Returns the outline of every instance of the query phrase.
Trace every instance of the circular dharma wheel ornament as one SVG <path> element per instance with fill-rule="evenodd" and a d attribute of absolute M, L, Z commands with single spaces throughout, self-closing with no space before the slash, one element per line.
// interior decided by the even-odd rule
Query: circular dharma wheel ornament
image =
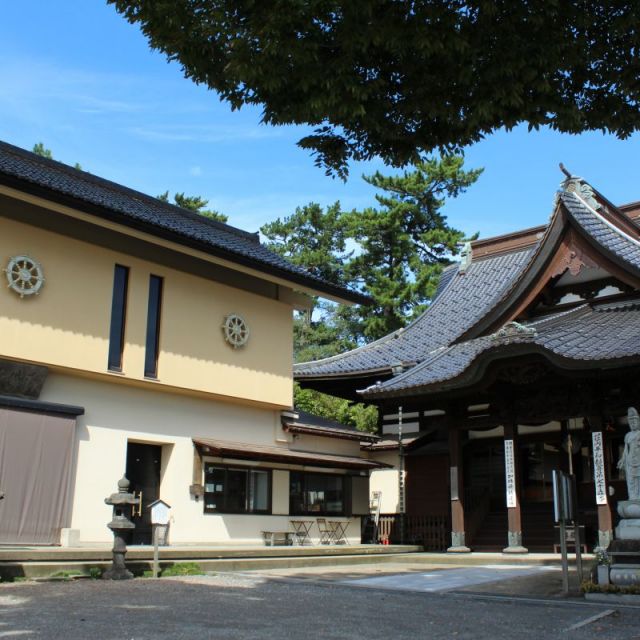
<path fill-rule="evenodd" d="M 249 336 L 249 329 L 244 319 L 239 314 L 228 314 L 225 318 L 222 328 L 225 340 L 235 349 L 242 347 L 247 343 Z"/>
<path fill-rule="evenodd" d="M 42 267 L 36 260 L 25 255 L 20 255 L 11 258 L 4 270 L 8 281 L 8 287 L 21 297 L 37 295 L 41 289 L 44 283 L 44 277 Z"/>

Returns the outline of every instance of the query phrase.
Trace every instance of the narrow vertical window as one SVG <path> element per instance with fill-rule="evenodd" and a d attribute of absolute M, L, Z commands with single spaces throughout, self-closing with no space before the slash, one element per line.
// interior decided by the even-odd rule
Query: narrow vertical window
<path fill-rule="evenodd" d="M 114 274 L 114 282 L 111 314 L 110 337 L 108 359 L 108 369 L 114 371 L 122 371 L 122 362 L 124 343 L 126 313 L 127 293 L 128 286 L 129 268 L 116 264 Z"/>
<path fill-rule="evenodd" d="M 144 372 L 145 377 L 157 378 L 159 343 L 160 319 L 161 310 L 163 280 L 160 276 L 150 275 L 146 339 L 146 346 Z"/>

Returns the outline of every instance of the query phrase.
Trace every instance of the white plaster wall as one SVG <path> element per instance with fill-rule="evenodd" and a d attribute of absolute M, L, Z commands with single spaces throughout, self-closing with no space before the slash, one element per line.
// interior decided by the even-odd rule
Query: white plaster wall
<path fill-rule="evenodd" d="M 381 514 L 390 514 L 399 512 L 399 488 L 398 463 L 399 465 L 398 449 L 389 451 L 372 451 L 370 457 L 371 459 L 391 466 L 394 468 L 386 469 L 377 469 L 372 471 L 370 482 L 370 492 L 372 498 L 374 491 L 382 491 L 381 510 Z"/>
<path fill-rule="evenodd" d="M 272 476 L 272 513 L 275 515 L 289 515 L 289 495 L 290 475 L 288 470 L 274 470 Z"/>
<path fill-rule="evenodd" d="M 377 470 L 372 471 L 370 479 L 370 487 L 371 497 L 374 491 L 382 491 L 381 502 L 381 513 L 386 514 L 399 513 L 399 483 L 398 470 L 394 469 L 387 469 Z"/>
<path fill-rule="evenodd" d="M 327 447 L 330 442 L 331 452 L 340 455 L 356 457 L 360 457 L 360 445 L 359 441 L 314 436 L 306 434 L 289 434 L 292 436 L 291 449 L 308 452 L 328 453 Z"/>
<path fill-rule="evenodd" d="M 197 436 L 250 443 L 286 446 L 281 439 L 279 411 L 263 409 L 176 394 L 170 394 L 129 386 L 51 373 L 46 381 L 40 400 L 82 406 L 86 413 L 78 417 L 75 480 L 71 528 L 79 530 L 81 543 L 106 543 L 113 539 L 105 524 L 111 519 L 111 508 L 104 504 L 104 499 L 117 490 L 116 484 L 125 472 L 127 441 L 163 444 L 160 497 L 171 505 L 171 544 L 219 543 L 224 544 L 260 543 L 262 530 L 289 530 L 288 501 L 288 472 L 274 474 L 273 510 L 284 515 L 225 515 L 203 514 L 203 500 L 197 501 L 189 495 L 189 486 L 192 482 L 193 458 L 192 437 Z M 356 519 L 349 525 L 348 534 L 351 542 L 360 542 L 360 521 Z M 342 441 L 325 438 L 325 453 L 341 453 Z"/>

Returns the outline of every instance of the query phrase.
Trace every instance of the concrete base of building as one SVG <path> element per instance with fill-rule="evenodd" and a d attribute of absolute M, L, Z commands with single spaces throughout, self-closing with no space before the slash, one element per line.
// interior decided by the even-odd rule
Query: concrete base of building
<path fill-rule="evenodd" d="M 413 567 L 423 564 L 427 568 L 436 566 L 465 567 L 507 564 L 519 564 L 561 567 L 561 558 L 559 554 L 545 553 L 532 553 L 524 555 L 507 555 L 500 553 L 459 553 L 408 551 L 411 547 L 397 545 L 385 546 L 379 553 L 344 554 L 344 547 L 340 549 L 343 553 L 320 555 L 266 555 L 250 556 L 247 551 L 257 552 L 265 549 L 245 549 L 243 556 L 209 557 L 193 553 L 183 556 L 184 549 L 170 557 L 162 554 L 164 549 L 160 550 L 160 568 L 181 562 L 196 562 L 204 572 L 228 572 L 273 569 L 341 566 L 391 563 L 395 564 L 408 563 Z M 15 578 L 46 578 L 63 571 L 89 576 L 94 568 L 105 570 L 112 564 L 109 556 L 96 559 L 96 555 L 75 560 L 64 559 L 66 553 L 56 560 L 7 561 L 0 559 L 0 578 L 7 580 Z M 127 567 L 137 575 L 152 568 L 152 550 L 146 557 L 142 556 L 143 549 L 136 548 L 132 557 L 127 557 Z M 593 554 L 583 555 L 583 563 L 594 560 Z M 227 549 L 230 554 L 236 553 L 238 549 Z M 575 563 L 570 557 L 570 566 Z"/>

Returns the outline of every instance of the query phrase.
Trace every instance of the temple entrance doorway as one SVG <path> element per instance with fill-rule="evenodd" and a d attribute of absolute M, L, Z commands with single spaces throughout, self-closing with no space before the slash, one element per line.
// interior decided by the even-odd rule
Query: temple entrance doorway
<path fill-rule="evenodd" d="M 555 541 L 553 510 L 553 469 L 568 470 L 569 466 L 573 467 L 574 473 L 581 474 L 579 455 L 573 454 L 571 463 L 559 428 L 552 432 L 527 434 L 520 438 L 517 454 L 520 472 L 518 480 L 521 505 L 523 544 L 532 552 L 552 552 Z M 479 551 L 500 551 L 507 546 L 508 527 L 506 497 L 504 440 L 500 438 L 470 440 L 464 465 L 467 469 L 465 515 L 471 535 L 470 542 L 473 549 Z"/>
<path fill-rule="evenodd" d="M 140 506 L 134 509 L 131 519 L 136 526 L 131 535 L 130 543 L 147 545 L 152 543 L 151 513 L 147 506 L 159 498 L 162 446 L 131 442 L 128 442 L 127 449 L 126 475 L 131 484 L 130 491 L 140 496 L 141 502 Z"/>

